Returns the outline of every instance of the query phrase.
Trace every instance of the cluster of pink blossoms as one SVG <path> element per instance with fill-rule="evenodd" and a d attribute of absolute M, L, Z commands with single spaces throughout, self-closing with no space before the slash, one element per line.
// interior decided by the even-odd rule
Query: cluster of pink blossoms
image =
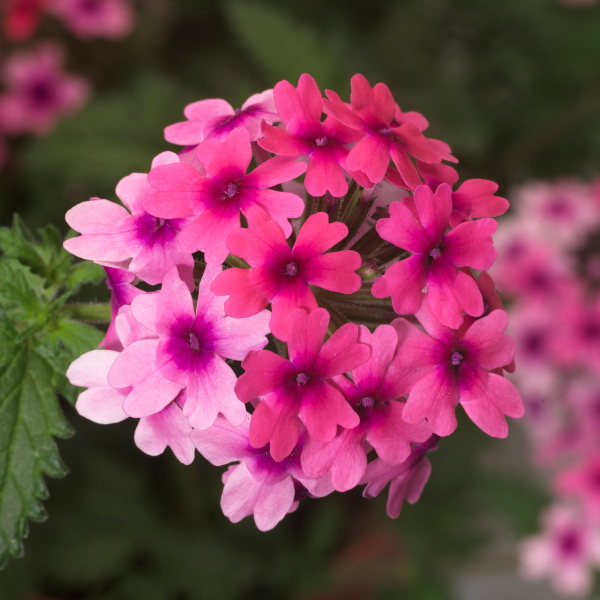
<path fill-rule="evenodd" d="M 594 237 L 600 230 L 600 181 L 592 184 L 567 179 L 554 182 L 531 182 L 516 190 L 513 198 L 516 212 L 505 220 L 497 241 L 499 257 L 492 271 L 500 289 L 515 299 L 509 310 L 511 319 L 510 332 L 517 342 L 517 361 L 520 370 L 512 377 L 522 392 L 528 415 L 526 422 L 534 464 L 550 470 L 556 502 L 542 516 L 543 532 L 524 541 L 521 547 L 521 572 L 528 578 L 551 577 L 556 590 L 566 595 L 587 595 L 592 589 L 594 568 L 600 568 L 600 295 L 596 286 L 600 281 L 600 254 L 594 252 Z"/>
<path fill-rule="evenodd" d="M 74 114 L 87 102 L 92 88 L 86 79 L 63 72 L 66 54 L 63 47 L 55 42 L 41 42 L 35 47 L 11 53 L 7 56 L 0 56 L 0 82 L 4 88 L 0 93 L 0 169 L 4 165 L 8 157 L 7 137 L 27 134 L 46 135 L 60 118 Z M 0 2 L 0 16 L 2 20 L 2 33 L 10 42 L 24 42 L 34 35 L 45 13 L 53 14 L 64 22 L 73 34 L 84 39 L 95 37 L 117 39 L 126 36 L 133 28 L 135 17 L 129 0 L 5 0 Z"/>
<path fill-rule="evenodd" d="M 417 112 L 402 112 L 385 84 L 370 85 L 362 75 L 354 75 L 349 105 L 331 90 L 324 99 L 312 76 L 304 74 L 296 87 L 286 81 L 251 97 L 239 110 L 216 98 L 186 106 L 186 121 L 166 127 L 166 140 L 184 147 L 179 154 L 165 152 L 155 158 L 148 174 L 130 174 L 116 186 L 122 205 L 96 198 L 76 206 L 65 215 L 70 226 L 82 235 L 64 243 L 71 253 L 105 266 L 112 295 L 112 320 L 101 349 L 76 359 L 67 374 L 73 384 L 89 388 L 78 398 L 77 411 L 97 423 L 113 423 L 129 417 L 139 419 L 134 442 L 146 453 L 157 456 L 169 446 L 181 462 L 191 464 L 196 449 L 214 465 L 230 465 L 223 477 L 222 510 L 234 523 L 252 514 L 260 530 L 271 529 L 306 496 L 318 497 L 364 485 L 364 496 L 375 497 L 390 483 L 388 515 L 398 517 L 404 500 L 416 503 L 431 471 L 426 453 L 457 428 L 455 412 L 459 402 L 473 422 L 492 437 L 507 436 L 506 416 L 520 418 L 524 410 L 518 391 L 502 374 L 513 366 L 514 344 L 504 332 L 508 320 L 487 272 L 497 256 L 492 240 L 497 217 L 509 208 L 492 181 L 469 180 L 456 187 L 457 172 L 441 161 L 455 161 L 446 143 L 425 137 L 428 122 Z M 155 291 L 135 286 L 140 281 L 161 287 Z"/>

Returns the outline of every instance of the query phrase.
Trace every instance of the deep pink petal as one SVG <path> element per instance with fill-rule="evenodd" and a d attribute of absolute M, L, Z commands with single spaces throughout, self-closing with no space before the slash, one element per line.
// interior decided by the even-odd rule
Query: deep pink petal
<path fill-rule="evenodd" d="M 264 309 L 269 301 L 264 292 L 262 282 L 254 277 L 250 269 L 230 268 L 222 272 L 214 281 L 211 288 L 214 294 L 221 296 L 225 295 L 229 296 L 224 305 L 225 312 L 228 316 L 240 319 L 255 315 Z"/>
<path fill-rule="evenodd" d="M 381 238 L 399 247 L 412 252 L 424 254 L 428 254 L 435 243 L 435 238 L 431 238 L 424 229 L 422 225 L 415 218 L 410 210 L 405 203 L 399 202 L 394 202 L 389 206 L 390 214 L 390 219 L 382 218 L 377 222 L 376 229 Z M 420 186 L 426 189 L 430 189 L 426 186 Z"/>
<path fill-rule="evenodd" d="M 399 517 L 404 499 L 411 504 L 416 503 L 419 499 L 431 473 L 431 463 L 425 456 L 403 477 L 398 477 L 391 481 L 387 505 L 387 513 L 389 517 L 394 519 Z"/>
<path fill-rule="evenodd" d="M 390 159 L 390 150 L 391 142 L 389 137 L 385 135 L 376 133 L 366 136 L 356 143 L 350 152 L 346 160 L 346 164 L 347 168 L 353 171 L 363 171 L 372 182 L 377 183 L 383 179 L 387 171 Z"/>
<path fill-rule="evenodd" d="M 490 238 L 497 228 L 497 223 L 494 219 L 487 218 L 481 220 L 462 223 L 446 235 L 444 239 L 444 256 L 458 267 L 468 266 L 480 270 L 486 270 L 490 268 L 496 259 L 497 253 Z"/>
<path fill-rule="evenodd" d="M 299 371 L 308 371 L 312 369 L 321 350 L 329 322 L 329 314 L 324 308 L 318 308 L 309 315 L 302 309 L 295 310 L 288 314 L 289 323 L 287 339 L 290 360 Z M 355 333 L 355 340 L 358 332 Z"/>
<path fill-rule="evenodd" d="M 302 265 L 301 272 L 303 278 L 312 285 L 328 290 L 340 293 L 349 294 L 356 292 L 360 289 L 362 281 L 359 275 L 354 272 L 361 267 L 362 261 L 360 254 L 354 251 L 344 250 L 311 258 Z"/>
<path fill-rule="evenodd" d="M 277 294 L 273 299 L 271 306 L 272 312 L 270 324 L 271 332 L 279 339 L 283 341 L 288 341 L 290 327 L 292 326 L 290 316 L 294 310 L 300 309 L 309 314 L 318 308 L 318 304 L 311 289 L 304 279 L 300 275 L 286 282 L 284 287 Z"/>
<path fill-rule="evenodd" d="M 244 178 L 244 184 L 250 187 L 264 189 L 272 187 L 295 179 L 304 173 L 306 169 L 306 164 L 302 162 L 296 162 L 293 157 L 281 156 L 277 156 L 268 160 L 261 164 Z"/>
<path fill-rule="evenodd" d="M 327 213 L 323 212 L 319 212 L 309 217 L 304 224 L 299 233 L 292 252 L 295 261 L 302 262 L 306 261 L 316 256 L 324 253 L 347 236 L 348 232 L 347 226 L 339 222 L 330 223 Z"/>
<path fill-rule="evenodd" d="M 416 188 L 414 198 L 415 204 L 423 227 L 431 240 L 435 243 L 441 242 L 448 225 L 449 220 L 452 210 L 451 189 L 448 184 L 441 183 L 434 194 L 429 186 L 425 185 L 421 185 Z"/>
<path fill-rule="evenodd" d="M 212 138 L 199 145 L 196 149 L 197 158 L 205 168 L 207 177 L 233 181 L 245 175 L 252 158 L 252 152 L 250 142 L 250 135 L 247 129 L 243 127 L 237 127 L 231 131 L 222 143 Z"/>
<path fill-rule="evenodd" d="M 287 156 L 296 157 L 310 154 L 314 148 L 313 144 L 308 143 L 306 139 L 290 131 L 263 123 L 261 129 L 264 136 L 256 141 L 260 147 L 275 154 Z"/>
<path fill-rule="evenodd" d="M 288 192 L 281 192 L 269 189 L 249 189 L 240 195 L 238 202 L 240 209 L 246 217 L 253 206 L 261 206 L 267 213 L 282 229 L 287 239 L 290 236 L 293 228 L 287 219 L 300 217 L 304 210 L 305 205 L 303 199 L 294 193 Z"/>
<path fill-rule="evenodd" d="M 309 157 L 308 166 L 304 183 L 309 194 L 315 197 L 320 197 L 329 191 L 333 197 L 339 198 L 345 195 L 348 190 L 348 184 L 338 160 L 338 154 L 335 148 L 330 146 L 317 147 Z"/>
<path fill-rule="evenodd" d="M 371 349 L 369 345 L 358 342 L 359 327 L 352 323 L 346 323 L 336 331 L 323 345 L 314 364 L 314 375 L 321 378 L 327 378 L 351 371 L 368 360 L 371 354 Z"/>
<path fill-rule="evenodd" d="M 248 353 L 241 365 L 247 371 L 238 378 L 235 388 L 237 396 L 244 402 L 249 402 L 259 396 L 265 395 L 280 387 L 293 378 L 297 372 L 293 364 L 282 357 L 272 352 L 263 350 Z"/>

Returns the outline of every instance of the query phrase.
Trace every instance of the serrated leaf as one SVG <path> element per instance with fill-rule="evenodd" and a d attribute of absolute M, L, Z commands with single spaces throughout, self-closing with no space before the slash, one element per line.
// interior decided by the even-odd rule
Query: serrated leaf
<path fill-rule="evenodd" d="M 41 274 L 45 272 L 45 262 L 39 250 L 33 242 L 29 233 L 24 227 L 18 216 L 14 214 L 12 228 L 0 227 L 0 249 L 7 257 L 16 259 L 26 265 L 32 268 L 36 273 Z"/>
<path fill-rule="evenodd" d="M 78 289 L 80 285 L 88 283 L 96 284 L 101 282 L 106 276 L 104 269 L 101 266 L 89 261 L 76 263 L 71 270 L 65 282 L 65 284 L 69 289 L 74 290 Z"/>
<path fill-rule="evenodd" d="M 349 77 L 346 69 L 342 44 L 332 31 L 328 30 L 326 35 L 301 22 L 272 5 L 268 6 L 261 3 L 247 0 L 232 0 L 226 6 L 226 14 L 237 37 L 268 76 L 276 80 L 285 79 L 295 83 L 302 73 L 310 73 L 321 87 L 337 88 L 347 86 Z"/>
<path fill-rule="evenodd" d="M 28 313 L 34 313 L 40 309 L 39 299 L 36 294 L 27 281 L 22 271 L 18 270 L 14 270 L 3 260 L 0 264 L 0 295 L 8 300 L 16 303 Z"/>
<path fill-rule="evenodd" d="M 67 471 L 60 458 L 53 437 L 69 437 L 73 433 L 59 406 L 53 386 L 53 369 L 46 359 L 36 350 L 31 339 L 21 343 L 15 343 L 13 330 L 0 309 L 0 334 L 3 344 L 10 344 L 12 338 L 12 347 L 10 353 L 5 353 L 0 369 L 0 566 L 11 556 L 16 557 L 22 553 L 21 541 L 27 534 L 27 519 L 40 520 L 46 516 L 40 501 L 46 497 L 47 491 L 41 477 L 42 473 L 55 477 L 64 476 Z"/>

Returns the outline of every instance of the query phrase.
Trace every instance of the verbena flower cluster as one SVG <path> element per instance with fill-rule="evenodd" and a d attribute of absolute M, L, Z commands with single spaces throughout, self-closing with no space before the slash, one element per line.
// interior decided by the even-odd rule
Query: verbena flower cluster
<path fill-rule="evenodd" d="M 513 378 L 522 392 L 528 415 L 526 423 L 534 463 L 550 472 L 555 503 L 542 514 L 543 532 L 524 541 L 521 546 L 521 571 L 528 578 L 550 577 L 557 591 L 567 595 L 587 595 L 592 589 L 594 569 L 600 568 L 600 293 L 600 256 L 597 243 L 600 230 L 600 181 L 590 184 L 566 179 L 555 182 L 531 182 L 516 190 L 514 197 L 516 212 L 502 223 L 503 227 L 497 241 L 500 254 L 492 272 L 501 289 L 516 299 L 510 306 L 511 332 L 517 342 L 517 361 L 520 368 Z"/>
<path fill-rule="evenodd" d="M 27 134 L 46 135 L 60 118 L 74 114 L 86 103 L 91 93 L 91 87 L 88 81 L 82 77 L 64 73 L 63 68 L 66 61 L 66 52 L 62 45 L 56 42 L 44 41 L 27 50 L 15 51 L 0 57 L 0 81 L 4 88 L 0 93 L 0 169 L 8 158 L 7 137 Z M 48 14 L 58 18 L 76 36 L 83 39 L 98 38 L 118 39 L 130 34 L 135 22 L 135 16 L 129 0 L 6 0 L 0 4 L 1 34 L 8 42 L 17 43 L 25 42 L 34 36 L 44 16 Z"/>
<path fill-rule="evenodd" d="M 134 173 L 118 183 L 116 191 L 124 206 L 97 197 L 73 207 L 65 219 L 80 235 L 64 243 L 73 254 L 105 266 L 112 295 L 112 320 L 101 349 L 86 353 L 72 364 L 67 374 L 73 384 L 89 388 L 78 398 L 77 411 L 99 424 L 139 418 L 134 441 L 147 454 L 158 455 L 169 445 L 181 463 L 191 464 L 196 449 L 215 466 L 230 465 L 223 476 L 222 510 L 234 523 L 252 514 L 259 529 L 270 530 L 306 496 L 318 497 L 363 485 L 366 498 L 378 495 L 389 484 L 388 515 L 398 517 L 403 501 L 417 502 L 432 468 L 425 454 L 458 427 L 455 412 L 459 402 L 473 422 L 490 436 L 505 437 L 509 431 L 505 417 L 521 418 L 524 408 L 517 390 L 502 374 L 512 367 L 515 343 L 504 333 L 508 320 L 487 271 L 496 258 L 492 235 L 509 202 L 495 195 L 496 183 L 473 179 L 456 186 L 458 173 L 442 161 L 455 162 L 446 143 L 424 136 L 428 121 L 418 113 L 401 111 L 386 84 L 371 85 L 361 74 L 352 77 L 349 105 L 331 90 L 324 99 L 314 79 L 305 73 L 296 87 L 286 81 L 248 99 L 239 110 L 220 99 L 202 100 L 185 107 L 186 121 L 165 128 L 166 140 L 184 147 L 179 154 L 164 152 L 155 158 L 148 174 Z M 148 292 L 135 285 L 139 280 L 160 289 Z"/>

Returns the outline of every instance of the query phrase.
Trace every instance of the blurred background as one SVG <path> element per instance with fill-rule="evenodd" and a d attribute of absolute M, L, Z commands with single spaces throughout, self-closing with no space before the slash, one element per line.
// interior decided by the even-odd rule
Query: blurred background
<path fill-rule="evenodd" d="M 8 136 L 5 166 L 0 173 L 0 225 L 8 225 L 14 211 L 33 229 L 52 222 L 66 233 L 64 214 L 71 206 L 93 196 L 116 200 L 114 186 L 125 174 L 148 171 L 152 157 L 170 147 L 161 134 L 165 126 L 181 120 L 184 105 L 203 98 L 224 98 L 234 106 L 285 78 L 294 83 L 303 71 L 313 75 L 322 89 L 334 89 L 347 100 L 353 73 L 362 72 L 372 83 L 387 82 L 402 109 L 422 112 L 430 121 L 429 137 L 444 139 L 459 159 L 460 179 L 483 178 L 499 182 L 501 195 L 511 198 L 511 189 L 533 178 L 579 177 L 588 181 L 598 174 L 600 157 L 600 6 L 555 0 L 186 0 L 145 0 L 134 3 L 135 25 L 123 39 L 77 36 L 55 16 L 44 16 L 31 39 L 17 42 L 1 34 L 0 65 L 17 48 L 34 48 L 40 40 L 55 40 L 66 48 L 66 70 L 87 78 L 94 92 L 85 106 L 42 136 Z M 48 522 L 31 525 L 24 559 L 11 561 L 0 575 L 1 600 L 129 600 L 280 599 L 475 600 L 555 598 L 547 583 L 526 583 L 517 576 L 516 541 L 539 529 L 539 511 L 550 502 L 546 476 L 529 464 L 528 441 L 521 424 L 512 422 L 508 441 L 489 439 L 464 417 L 456 434 L 442 441 L 431 459 L 434 471 L 418 505 L 406 506 L 396 522 L 385 516 L 385 494 L 374 500 L 362 499 L 360 489 L 305 502 L 269 533 L 259 533 L 250 518 L 234 526 L 220 513 L 221 472 L 198 456 L 189 468 L 179 464 L 170 451 L 155 459 L 142 454 L 133 443 L 134 422 L 102 427 L 86 421 L 65 403 L 64 410 L 77 432 L 73 438 L 59 441 L 59 449 L 71 473 L 63 480 L 49 480 Z M 108 292 L 101 287 L 86 290 L 87 298 L 107 301 Z"/>

